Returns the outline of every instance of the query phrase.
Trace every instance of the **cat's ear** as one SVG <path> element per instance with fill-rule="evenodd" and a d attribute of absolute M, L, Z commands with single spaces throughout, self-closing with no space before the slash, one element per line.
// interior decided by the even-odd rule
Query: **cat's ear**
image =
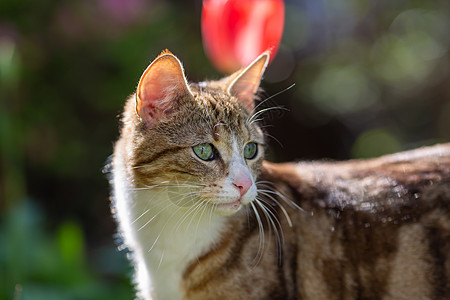
<path fill-rule="evenodd" d="M 166 115 L 170 114 L 176 107 L 175 98 L 188 95 L 193 96 L 188 85 L 181 62 L 173 54 L 166 50 L 161 53 L 147 68 L 141 77 L 137 88 L 136 97 L 136 110 L 139 116 L 148 123 L 151 123 Z"/>
<path fill-rule="evenodd" d="M 237 97 L 244 105 L 247 109 L 252 110 L 254 107 L 254 103 L 255 95 L 258 89 L 264 72 L 268 64 L 270 56 L 270 52 L 266 51 L 257 58 L 248 66 L 242 70 L 238 71 L 230 76 L 232 80 L 227 89 L 227 92 L 231 95 Z"/>

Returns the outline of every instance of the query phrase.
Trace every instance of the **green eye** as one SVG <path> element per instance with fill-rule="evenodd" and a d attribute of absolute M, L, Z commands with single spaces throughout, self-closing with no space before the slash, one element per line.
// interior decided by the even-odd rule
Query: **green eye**
<path fill-rule="evenodd" d="M 198 145 L 192 147 L 192 148 L 195 154 L 201 159 L 207 161 L 212 160 L 214 157 L 214 150 L 213 145 L 209 144 L 200 144 Z"/>
<path fill-rule="evenodd" d="M 247 159 L 252 159 L 256 157 L 258 148 L 256 143 L 251 142 L 251 143 L 246 144 L 244 148 L 244 157 Z"/>

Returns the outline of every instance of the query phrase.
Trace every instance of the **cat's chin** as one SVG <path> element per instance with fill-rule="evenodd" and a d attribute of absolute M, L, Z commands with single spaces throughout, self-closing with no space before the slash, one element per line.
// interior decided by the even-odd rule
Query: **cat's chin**
<path fill-rule="evenodd" d="M 236 200 L 236 201 L 228 203 L 224 203 L 216 204 L 215 207 L 215 213 L 219 215 L 226 216 L 234 214 L 240 210 L 243 206 L 241 199 Z"/>

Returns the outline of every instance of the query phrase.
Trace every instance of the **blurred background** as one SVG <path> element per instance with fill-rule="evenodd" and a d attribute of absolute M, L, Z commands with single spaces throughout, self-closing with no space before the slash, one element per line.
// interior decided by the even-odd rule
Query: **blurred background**
<path fill-rule="evenodd" d="M 180 58 L 190 81 L 218 78 L 222 76 L 210 64 L 203 50 L 200 27 L 201 1 L 111 0 L 64 0 L 60 1 L 2 0 L 0 4 L 0 299 L 132 299 L 131 270 L 126 260 L 126 251 L 117 249 L 115 225 L 109 210 L 109 185 L 102 169 L 118 135 L 118 118 L 126 97 L 133 93 L 142 72 L 150 61 L 166 47 Z M 427 1 L 407 0 L 390 1 L 336 0 L 286 0 L 285 30 L 278 55 L 269 67 L 263 83 L 263 99 L 284 91 L 273 99 L 271 105 L 280 105 L 288 110 L 265 115 L 266 131 L 275 138 L 269 138 L 269 157 L 271 161 L 364 158 L 450 140 L 450 2 L 446 0 Z"/>

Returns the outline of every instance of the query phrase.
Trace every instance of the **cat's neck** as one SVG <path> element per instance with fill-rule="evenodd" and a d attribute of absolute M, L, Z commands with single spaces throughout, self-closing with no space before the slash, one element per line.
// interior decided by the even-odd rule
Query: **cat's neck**
<path fill-rule="evenodd" d="M 147 250 L 148 257 L 157 258 L 158 263 L 170 262 L 173 259 L 183 259 L 187 260 L 192 259 L 208 249 L 212 243 L 216 241 L 223 225 L 223 217 L 211 214 L 211 210 L 206 207 L 197 204 L 193 206 L 184 207 L 173 204 L 165 188 L 160 188 L 149 190 L 139 190 L 134 193 L 133 200 L 132 214 L 136 219 L 134 225 L 137 238 L 142 237 L 141 245 Z M 176 245 L 181 245 L 184 247 L 176 247 Z M 174 257 L 170 256 L 174 253 Z"/>
<path fill-rule="evenodd" d="M 126 235 L 129 240 L 125 243 L 135 245 L 135 251 L 134 255 L 137 262 L 138 272 L 137 276 L 148 280 L 138 280 L 139 284 L 147 281 L 148 286 L 140 287 L 142 291 L 158 295 L 157 299 L 182 299 L 181 288 L 174 289 L 173 286 L 180 286 L 182 275 L 187 266 L 203 254 L 213 249 L 214 245 L 219 242 L 221 233 L 225 228 L 225 218 L 211 213 L 211 209 L 205 206 L 178 206 L 174 204 L 165 187 L 145 188 L 135 188 L 129 185 L 117 188 L 118 185 L 122 185 L 127 181 L 124 180 L 125 170 L 121 168 L 121 164 L 117 163 L 115 167 L 115 177 L 116 185 L 115 196 L 117 205 L 123 207 L 120 213 L 126 211 L 128 224 L 122 224 L 122 230 L 127 231 Z M 120 219 L 124 219 L 123 215 Z"/>
<path fill-rule="evenodd" d="M 153 282 L 154 290 L 160 299 L 176 299 L 181 296 L 181 291 L 172 287 L 180 285 L 182 274 L 188 265 L 204 253 L 209 251 L 220 238 L 220 233 L 223 227 L 223 217 L 212 216 L 207 208 L 198 206 L 188 207 L 178 207 L 172 203 L 164 189 L 157 190 L 139 191 L 136 194 L 135 203 L 141 203 L 135 206 L 134 216 L 139 216 L 146 212 L 147 217 L 142 217 L 140 222 L 136 221 L 137 239 L 142 246 L 142 254 Z M 146 208 L 149 201 L 157 201 L 157 205 Z"/>

